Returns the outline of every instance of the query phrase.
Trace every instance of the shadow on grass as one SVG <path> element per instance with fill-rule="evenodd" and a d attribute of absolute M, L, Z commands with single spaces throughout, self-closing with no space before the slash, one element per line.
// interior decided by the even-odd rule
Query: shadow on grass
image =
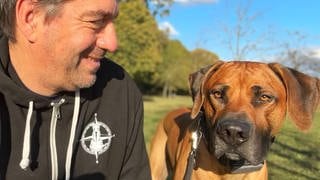
<path fill-rule="evenodd" d="M 289 167 L 284 166 L 280 164 L 276 164 L 272 162 L 269 161 L 268 163 L 268 167 L 271 168 L 275 168 L 281 171 L 286 171 L 284 172 L 289 173 L 295 176 L 297 180 L 298 179 L 303 179 L 314 180 L 318 180 L 318 178 L 312 177 L 308 175 L 306 175 L 302 173 L 300 173 L 294 170 Z M 274 179 L 275 180 L 280 179 L 274 175 L 273 174 L 269 172 L 269 175 L 270 179 Z M 289 180 L 289 179 L 291 180 L 291 178 L 286 178 Z M 283 180 L 285 180 L 284 178 Z"/>
<path fill-rule="evenodd" d="M 302 149 L 295 148 L 286 144 L 285 144 L 281 142 L 277 142 L 276 140 L 275 144 L 281 148 L 277 148 L 279 149 L 286 149 L 286 150 L 291 152 L 295 154 L 300 154 L 302 156 L 306 156 L 306 159 L 312 158 L 313 161 L 320 161 L 320 155 L 318 149 L 316 149 L 313 147 L 307 147 L 304 143 L 303 147 L 306 148 L 306 147 L 309 149 L 300 150 Z M 287 154 L 283 153 L 283 151 L 277 151 L 273 149 L 271 149 L 271 152 L 275 153 L 283 157 L 286 157 L 288 159 L 292 159 L 292 157 Z M 302 161 L 302 162 L 297 162 L 297 163 L 306 165 L 303 163 L 301 163 L 306 161 Z"/>
<path fill-rule="evenodd" d="M 270 179 L 276 180 L 280 178 L 281 179 L 313 180 L 319 179 L 320 175 L 320 166 L 319 139 L 313 137 L 309 137 L 308 134 L 305 134 L 297 132 L 296 131 L 287 129 L 281 133 L 280 138 L 275 141 L 271 148 L 270 155 L 268 158 L 269 175 Z"/>

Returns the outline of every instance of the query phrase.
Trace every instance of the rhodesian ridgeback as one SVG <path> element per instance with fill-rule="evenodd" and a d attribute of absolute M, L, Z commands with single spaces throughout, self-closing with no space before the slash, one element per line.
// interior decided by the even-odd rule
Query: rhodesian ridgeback
<path fill-rule="evenodd" d="M 300 130 L 307 130 L 311 125 L 312 119 L 320 100 L 320 80 L 295 70 L 288 68 L 276 63 L 245 62 L 241 61 L 227 62 L 219 61 L 213 65 L 190 75 L 189 80 L 193 103 L 192 108 L 183 108 L 172 111 L 160 122 L 151 143 L 150 160 L 153 180 L 171 178 L 175 180 L 188 179 L 196 180 L 219 179 L 240 179 L 263 180 L 268 178 L 266 159 L 267 153 L 276 135 L 279 131 L 287 114 Z"/>

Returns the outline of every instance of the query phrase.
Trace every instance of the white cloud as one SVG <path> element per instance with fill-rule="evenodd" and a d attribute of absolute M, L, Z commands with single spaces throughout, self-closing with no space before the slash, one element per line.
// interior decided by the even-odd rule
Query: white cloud
<path fill-rule="evenodd" d="M 211 3 L 216 3 L 220 0 L 174 0 L 174 2 L 184 4 L 196 4 Z"/>
<path fill-rule="evenodd" d="M 320 59 L 320 48 L 316 48 L 312 49 L 310 55 L 311 53 L 311 57 L 318 58 Z"/>
<path fill-rule="evenodd" d="M 166 22 L 162 22 L 158 25 L 159 29 L 167 33 L 169 33 L 167 34 L 171 36 L 175 36 L 179 35 L 179 33 L 169 22 L 165 21 Z"/>

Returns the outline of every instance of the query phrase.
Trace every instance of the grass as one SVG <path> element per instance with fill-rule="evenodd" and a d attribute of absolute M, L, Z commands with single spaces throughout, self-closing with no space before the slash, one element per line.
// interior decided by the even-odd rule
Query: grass
<path fill-rule="evenodd" d="M 271 151 L 268 156 L 268 162 L 270 179 L 274 179 L 307 180 L 318 180 L 320 176 L 320 130 L 320 110 L 315 115 L 313 126 L 309 131 L 305 133 L 297 131 L 297 129 L 294 124 L 287 120 L 279 135 L 277 137 L 275 142 L 272 146 Z"/>
<path fill-rule="evenodd" d="M 287 119 L 280 133 L 277 135 L 276 140 L 272 146 L 267 158 L 267 162 L 269 171 L 269 180 L 317 180 L 320 176 L 320 111 L 318 111 L 315 116 L 313 127 L 306 133 L 298 131 L 294 124 Z M 145 116 L 145 121 L 144 128 L 146 144 L 149 149 L 151 139 L 157 126 L 158 121 L 162 119 L 167 112 L 179 107 L 190 107 L 192 103 L 191 97 L 178 96 L 171 98 L 164 98 L 153 96 L 144 96 Z"/>
<path fill-rule="evenodd" d="M 144 99 L 144 113 L 145 111 L 144 120 L 144 131 L 146 142 L 146 143 L 148 150 L 150 145 L 149 145 L 151 138 L 152 138 L 155 131 L 158 123 L 165 115 L 169 111 L 179 107 L 186 107 L 191 106 L 192 102 L 192 101 L 191 97 L 181 96 L 177 96 L 170 98 L 165 98 L 154 96 L 145 96 Z"/>

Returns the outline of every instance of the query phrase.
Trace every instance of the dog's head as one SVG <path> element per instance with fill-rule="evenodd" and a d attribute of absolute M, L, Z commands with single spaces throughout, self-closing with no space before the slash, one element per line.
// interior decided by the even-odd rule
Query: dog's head
<path fill-rule="evenodd" d="M 281 127 L 287 113 L 300 130 L 307 130 L 311 125 L 314 111 L 319 103 L 320 95 L 320 83 L 319 79 L 311 77 L 302 73 L 275 63 L 270 64 L 254 62 L 236 62 L 218 62 L 209 68 L 208 67 L 190 75 L 189 81 L 194 103 L 192 108 L 191 117 L 194 118 L 198 115 L 200 111 L 203 111 L 205 119 L 205 134 L 209 151 L 214 154 L 221 164 L 229 167 L 231 171 L 241 167 L 258 166 L 263 163 L 269 148 L 275 136 Z"/>

